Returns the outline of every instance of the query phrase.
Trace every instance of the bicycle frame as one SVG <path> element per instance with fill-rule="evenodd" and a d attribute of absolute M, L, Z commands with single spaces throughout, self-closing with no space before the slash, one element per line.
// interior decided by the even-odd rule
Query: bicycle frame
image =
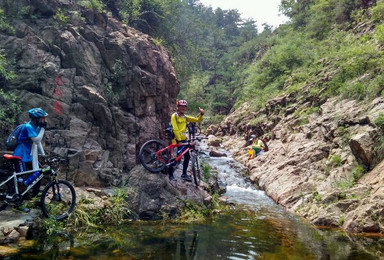
<path fill-rule="evenodd" d="M 6 180 L 1 183 L 0 182 L 0 187 L 13 180 L 14 183 L 13 184 L 15 193 L 11 195 L 9 194 L 6 195 L 5 199 L 9 199 L 11 200 L 13 199 L 15 195 L 19 195 L 23 196 L 38 182 L 43 178 L 44 178 L 44 173 L 53 169 L 49 166 L 48 167 L 40 168 L 36 170 L 30 170 L 18 172 L 13 172 L 13 174 L 9 176 Z M 28 185 L 26 189 L 23 193 L 19 194 L 18 183 L 18 176 L 36 172 L 37 171 L 39 171 L 41 173 L 39 177 L 30 184 Z"/>
<path fill-rule="evenodd" d="M 179 161 L 180 161 L 182 157 L 194 147 L 195 143 L 191 141 L 188 141 L 188 143 L 176 144 L 171 144 L 168 146 L 156 152 L 156 158 L 161 161 L 165 163 L 170 164 L 173 159 L 178 162 Z M 170 155 L 170 159 L 167 161 L 164 160 L 161 156 L 162 153 L 167 150 L 168 150 Z M 174 158 L 173 152 L 174 148 L 178 148 L 179 147 L 186 147 L 185 149 L 180 152 L 181 151 L 178 151 L 178 155 L 175 157 Z"/>

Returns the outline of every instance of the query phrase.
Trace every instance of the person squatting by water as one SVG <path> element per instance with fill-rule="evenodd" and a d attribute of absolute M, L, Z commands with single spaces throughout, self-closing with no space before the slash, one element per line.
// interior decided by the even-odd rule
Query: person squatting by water
<path fill-rule="evenodd" d="M 185 114 L 187 107 L 187 100 L 180 100 L 176 103 L 177 105 L 177 112 L 173 113 L 171 117 L 171 123 L 174 134 L 174 138 L 171 140 L 172 144 L 178 144 L 185 143 L 187 139 L 186 134 L 187 122 L 197 123 L 201 121 L 204 114 L 204 110 L 199 107 L 200 114 L 196 118 Z M 184 156 L 183 169 L 181 177 L 184 180 L 188 181 L 192 181 L 191 177 L 187 175 L 187 171 L 190 158 L 190 154 L 186 153 Z M 174 166 L 169 166 L 169 181 L 175 180 L 174 174 L 175 168 Z M 180 149 L 182 147 L 182 146 L 178 148 Z"/>
<path fill-rule="evenodd" d="M 256 135 L 251 135 L 251 139 L 250 140 L 248 140 L 252 142 L 251 147 L 252 148 L 248 149 L 248 159 L 252 159 L 264 153 L 265 146 L 263 141 Z"/>
<path fill-rule="evenodd" d="M 39 152 L 42 156 L 46 156 L 41 142 L 43 138 L 47 124 L 47 119 L 48 113 L 40 108 L 33 108 L 27 111 L 31 120 L 24 125 L 22 129 L 18 138 L 18 144 L 12 155 L 21 157 L 21 160 L 25 166 L 25 170 L 35 170 L 39 169 L 39 165 L 38 156 Z M 40 183 L 38 183 L 33 187 L 32 196 L 36 196 L 39 191 Z M 27 208 L 19 208 L 23 211 L 27 212 L 30 210 Z"/>

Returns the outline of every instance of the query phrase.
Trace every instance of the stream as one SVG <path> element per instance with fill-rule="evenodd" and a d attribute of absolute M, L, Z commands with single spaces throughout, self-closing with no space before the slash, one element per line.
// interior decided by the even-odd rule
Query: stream
<path fill-rule="evenodd" d="M 177 224 L 160 221 L 133 221 L 127 224 L 116 227 L 106 227 L 105 232 L 85 232 L 76 234 L 59 236 L 48 240 L 44 237 L 36 239 L 32 246 L 21 247 L 19 252 L 3 259 L 210 259 L 349 259 L 379 259 L 384 257 L 384 237 L 354 236 L 348 235 L 340 230 L 322 229 L 316 228 L 305 220 L 290 213 L 272 200 L 262 191 L 257 189 L 242 176 L 247 169 L 233 159 L 228 151 L 219 150 L 227 154 L 227 157 L 216 158 L 203 155 L 203 160 L 218 171 L 220 181 L 226 184 L 227 190 L 224 195 L 233 206 L 231 212 L 224 214 L 218 214 L 202 223 Z M 203 143 L 202 147 L 208 154 L 208 148 Z"/>

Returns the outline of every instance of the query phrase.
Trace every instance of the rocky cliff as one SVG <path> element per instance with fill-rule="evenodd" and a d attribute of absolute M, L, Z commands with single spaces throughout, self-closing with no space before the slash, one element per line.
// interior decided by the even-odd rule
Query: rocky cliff
<path fill-rule="evenodd" d="M 100 13 L 78 6 L 74 2 L 65 0 L 38 1 L 2 1 L 2 8 L 12 20 L 7 20 L 14 29 L 14 33 L 0 33 L 0 45 L 6 57 L 12 64 L 12 68 L 17 75 L 17 79 L 4 85 L 5 91 L 12 91 L 17 94 L 23 111 L 19 116 L 19 123 L 28 120 L 26 110 L 32 107 L 41 107 L 49 113 L 49 123 L 45 138 L 45 149 L 69 158 L 69 173 L 67 177 L 77 186 L 102 186 L 121 185 L 127 178 L 127 172 L 137 164 L 137 153 L 142 143 L 151 138 L 160 137 L 169 119 L 170 111 L 179 90 L 178 80 L 167 50 L 155 44 L 152 38 L 124 25 L 104 13 Z"/>
<path fill-rule="evenodd" d="M 270 100 L 264 109 L 254 112 L 247 103 L 231 114 L 218 126 L 210 126 L 207 132 L 221 137 L 223 145 L 231 150 L 236 158 L 248 166 L 250 179 L 278 203 L 291 211 L 308 219 L 316 225 L 322 226 L 341 227 L 349 232 L 384 232 L 384 162 L 379 163 L 378 154 L 382 150 L 383 144 L 381 140 L 382 130 L 374 124 L 375 120 L 383 114 L 384 98 L 378 98 L 371 102 L 364 103 L 351 100 L 323 99 L 314 96 L 292 93 L 287 95 Z M 268 138 L 269 151 L 251 160 L 247 160 L 247 141 L 252 133 L 262 135 Z"/>

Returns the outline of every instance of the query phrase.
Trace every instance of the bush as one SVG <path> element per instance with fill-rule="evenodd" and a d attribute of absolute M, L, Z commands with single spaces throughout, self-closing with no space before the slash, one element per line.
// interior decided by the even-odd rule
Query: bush
<path fill-rule="evenodd" d="M 70 17 L 69 19 L 69 15 L 68 17 L 63 10 L 59 8 L 56 13 L 53 17 L 56 22 L 61 26 L 64 26 L 68 24 Z"/>
<path fill-rule="evenodd" d="M 85 198 L 80 200 L 77 204 L 73 213 L 69 216 L 68 220 L 68 224 L 74 229 L 86 227 L 84 228 L 101 228 L 102 225 L 112 225 L 120 224 L 132 218 L 136 218 L 136 214 L 129 208 L 129 204 L 127 201 L 130 191 L 127 190 L 127 186 L 122 188 L 118 188 L 114 190 L 115 194 L 109 198 L 109 201 L 102 207 L 96 203 L 93 199 Z"/>
<path fill-rule="evenodd" d="M 3 82 L 0 81 L 0 85 L 1 84 L 5 85 L 7 81 L 10 81 L 15 79 L 16 77 L 16 75 L 12 70 L 8 69 L 10 67 L 9 63 L 4 55 L 2 50 L 0 50 L 0 80 L 1 80 L 5 81 Z M 3 87 L 2 88 L 3 90 Z"/>
<path fill-rule="evenodd" d="M 211 175 L 211 170 L 212 170 L 210 165 L 207 163 L 202 163 L 203 176 L 203 180 L 206 182 L 209 178 Z"/>
<path fill-rule="evenodd" d="M 375 144 L 373 148 L 373 154 L 372 158 L 373 158 L 371 165 L 372 166 L 374 166 L 381 162 L 384 158 L 384 136 L 382 132 L 375 140 Z"/>
<path fill-rule="evenodd" d="M 380 128 L 380 130 L 384 132 L 384 114 L 380 113 L 378 117 L 374 120 L 375 125 L 379 128 Z"/>
<path fill-rule="evenodd" d="M 360 165 L 357 165 L 352 171 L 352 175 L 354 183 L 355 183 L 362 177 L 365 172 L 364 168 Z"/>
<path fill-rule="evenodd" d="M 382 24 L 378 26 L 377 25 L 375 35 L 375 39 L 379 41 L 379 43 L 382 43 L 380 44 L 384 43 L 384 24 Z"/>
<path fill-rule="evenodd" d="M 370 9 L 371 17 L 371 19 L 375 22 L 382 22 L 382 20 L 384 16 L 384 1 L 378 1 L 376 5 Z"/>
<path fill-rule="evenodd" d="M 6 17 L 3 9 L 0 8 L 0 30 L 1 32 L 5 32 L 13 34 L 15 31 L 13 27 L 9 25 L 6 21 Z"/>
<path fill-rule="evenodd" d="M 204 117 L 203 121 L 201 122 L 205 125 L 203 126 L 207 126 L 212 124 L 216 125 L 220 123 L 225 117 L 225 115 L 220 115 L 216 114 L 216 115 Z"/>
<path fill-rule="evenodd" d="M 17 96 L 14 94 L 9 92 L 7 93 L 0 89 L 0 100 L 2 105 L 0 107 L 0 133 L 3 137 L 9 134 L 16 124 L 16 117 L 21 111 L 21 107 L 18 103 L 17 100 Z"/>
<path fill-rule="evenodd" d="M 98 12 L 102 12 L 103 11 L 105 7 L 103 2 L 100 0 L 85 0 L 87 1 L 82 1 L 81 0 L 80 5 L 86 8 L 91 9 L 94 11 Z"/>
<path fill-rule="evenodd" d="M 341 155 L 332 155 L 329 160 L 330 160 L 331 165 L 334 167 L 338 167 L 342 165 L 342 160 Z"/>
<path fill-rule="evenodd" d="M 384 157 L 384 114 L 381 113 L 374 121 L 375 125 L 381 130 L 381 133 L 379 133 L 375 140 L 375 144 L 373 148 L 373 160 L 372 165 L 376 165 L 381 162 L 381 161 Z"/>

